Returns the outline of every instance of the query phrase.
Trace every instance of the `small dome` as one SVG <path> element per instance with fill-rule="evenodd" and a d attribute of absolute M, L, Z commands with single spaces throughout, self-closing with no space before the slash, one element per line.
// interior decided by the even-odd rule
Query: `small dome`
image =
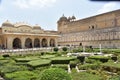
<path fill-rule="evenodd" d="M 5 21 L 2 25 L 2 26 L 6 26 L 13 27 L 14 25 L 7 20 L 8 21 Z"/>
<path fill-rule="evenodd" d="M 73 14 L 72 19 L 76 19 L 74 15 Z"/>
<path fill-rule="evenodd" d="M 66 21 L 67 19 L 68 18 L 64 16 L 64 13 L 63 16 L 58 20 L 62 21 Z"/>
<path fill-rule="evenodd" d="M 33 29 L 41 29 L 41 28 L 37 23 L 34 27 L 33 25 Z"/>

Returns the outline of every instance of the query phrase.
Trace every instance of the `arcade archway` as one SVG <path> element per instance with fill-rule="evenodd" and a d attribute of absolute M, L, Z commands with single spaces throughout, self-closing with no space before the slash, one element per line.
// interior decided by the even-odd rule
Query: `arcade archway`
<path fill-rule="evenodd" d="M 35 48 L 40 47 L 40 41 L 37 37 L 35 40 L 34 38 L 34 47 L 37 47 Z"/>
<path fill-rule="evenodd" d="M 47 39 L 43 38 L 45 39 L 42 39 L 42 47 L 47 47 Z"/>
<path fill-rule="evenodd" d="M 25 41 L 25 47 L 28 48 L 32 48 L 32 40 L 29 38 L 28 37 Z"/>
<path fill-rule="evenodd" d="M 50 47 L 55 47 L 55 41 L 56 40 L 52 39 L 50 41 Z"/>
<path fill-rule="evenodd" d="M 13 49 L 16 49 L 21 48 L 21 40 L 19 38 L 15 38 L 13 41 Z"/>

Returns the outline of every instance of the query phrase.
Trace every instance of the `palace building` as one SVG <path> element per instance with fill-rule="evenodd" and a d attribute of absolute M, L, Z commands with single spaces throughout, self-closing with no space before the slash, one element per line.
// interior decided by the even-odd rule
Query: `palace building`
<path fill-rule="evenodd" d="M 0 48 L 3 49 L 16 49 L 20 48 L 18 49 L 31 48 L 47 47 L 53 47 L 57 46 L 58 43 L 56 42 L 58 42 L 57 39 L 59 37 L 57 33 L 57 31 L 48 31 L 41 29 L 42 28 L 38 25 L 32 26 L 23 22 L 19 23 L 12 24 L 12 23 L 7 20 L 8 21 L 4 22 L 0 28 Z"/>
<path fill-rule="evenodd" d="M 60 34 L 60 38 L 58 40 L 58 45 L 65 46 L 91 46 L 96 48 L 99 47 L 100 43 L 102 46 L 102 48 L 120 48 L 120 10 L 117 10 L 109 12 L 103 14 L 97 15 L 90 17 L 78 20 L 76 20 L 75 16 L 69 17 L 68 18 L 63 15 L 62 18 L 61 16 L 57 23 L 58 25 L 58 33 Z"/>
<path fill-rule="evenodd" d="M 61 16 L 57 23 L 58 31 L 51 31 L 40 29 L 42 28 L 38 25 L 32 26 L 23 22 L 15 23 L 14 24 L 8 21 L 8 20 L 1 25 L 0 30 L 0 48 L 3 49 L 18 49 L 31 48 L 50 47 L 56 47 L 57 45 L 64 46 L 86 46 L 90 47 L 90 46 L 94 48 L 98 48 L 100 44 L 102 47 L 103 48 L 120 48 L 120 10 L 116 10 L 114 11 L 109 12 L 102 14 L 101 14 L 86 18 L 78 20 L 77 21 L 75 16 L 69 17 L 65 17 L 63 14 L 62 18 Z"/>

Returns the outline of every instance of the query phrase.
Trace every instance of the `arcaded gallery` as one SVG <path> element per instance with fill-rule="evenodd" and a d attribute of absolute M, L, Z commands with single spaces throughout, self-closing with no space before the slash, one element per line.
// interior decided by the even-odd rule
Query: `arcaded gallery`
<path fill-rule="evenodd" d="M 57 38 L 59 37 L 56 31 L 48 31 L 41 29 L 41 27 L 40 26 L 36 24 L 35 26 L 32 26 L 26 23 L 22 22 L 17 23 L 13 24 L 10 21 L 6 20 L 8 21 L 4 22 L 0 28 L 0 48 L 3 49 L 17 49 L 32 48 L 48 47 L 53 47 L 57 46 L 58 42 L 57 44 Z"/>

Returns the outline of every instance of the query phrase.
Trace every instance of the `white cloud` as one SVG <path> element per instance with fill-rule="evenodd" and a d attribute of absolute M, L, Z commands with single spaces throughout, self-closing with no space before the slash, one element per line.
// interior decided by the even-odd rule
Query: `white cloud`
<path fill-rule="evenodd" d="M 21 8 L 36 8 L 49 7 L 53 5 L 56 1 L 57 0 L 15 0 L 14 2 L 14 6 L 15 5 Z"/>
<path fill-rule="evenodd" d="M 102 13 L 108 12 L 116 9 L 117 6 L 117 2 L 108 2 L 110 3 L 106 3 L 101 9 L 99 9 L 97 13 L 99 14 Z"/>

